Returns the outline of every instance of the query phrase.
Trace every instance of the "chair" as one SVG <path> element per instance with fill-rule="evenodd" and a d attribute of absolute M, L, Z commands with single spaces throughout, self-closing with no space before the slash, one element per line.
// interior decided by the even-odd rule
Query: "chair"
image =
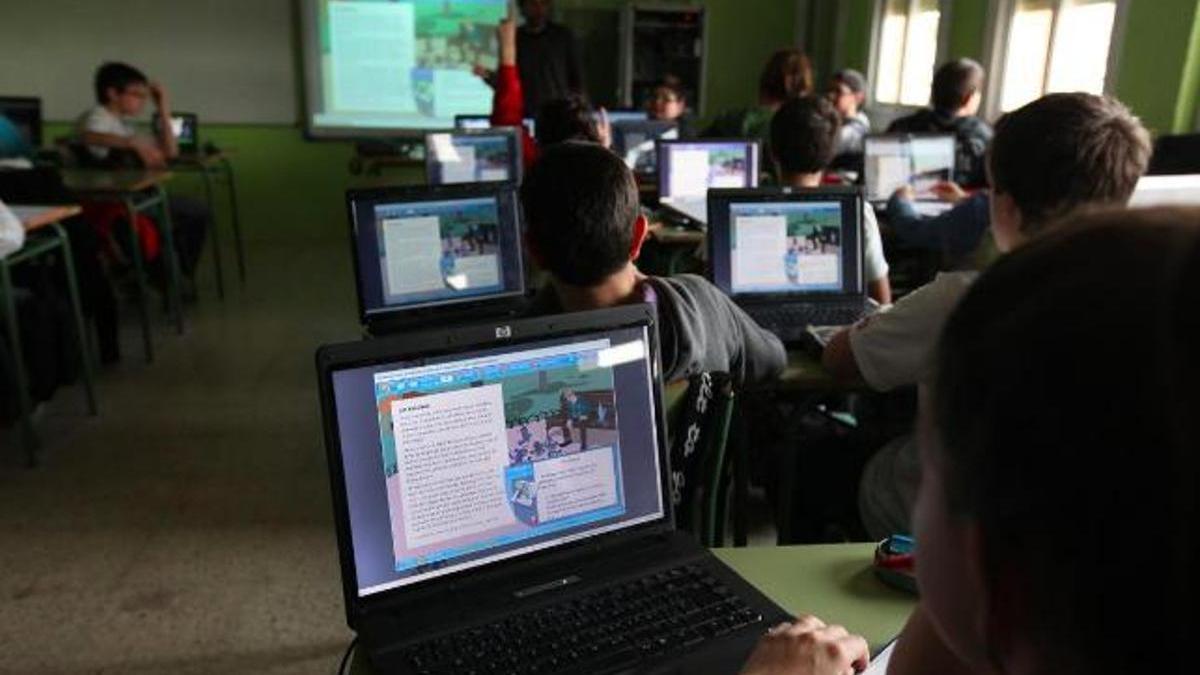
<path fill-rule="evenodd" d="M 720 546 L 724 540 L 724 529 L 727 518 L 731 476 L 730 456 L 726 451 L 735 403 L 732 380 L 727 373 L 700 373 L 688 379 L 686 392 L 667 409 L 673 436 L 669 439 L 671 466 L 671 495 L 675 510 L 676 525 L 679 529 L 693 533 L 706 546 Z"/>

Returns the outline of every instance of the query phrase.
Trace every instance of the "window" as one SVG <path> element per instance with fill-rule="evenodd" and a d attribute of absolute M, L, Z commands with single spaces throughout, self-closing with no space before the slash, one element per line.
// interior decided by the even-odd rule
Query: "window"
<path fill-rule="evenodd" d="M 940 13 L 939 0 L 881 0 L 881 9 L 874 74 L 875 83 L 874 100 L 878 103 L 923 106 L 929 102 L 931 81 L 938 54 Z"/>
<path fill-rule="evenodd" d="M 1008 25 L 1001 58 L 994 62 L 1001 63 L 999 97 L 1000 111 L 1012 110 L 1051 91 L 1083 91 L 1096 94 L 1104 93 L 1110 49 L 1118 8 L 1118 0 L 1012 0 L 1009 4 Z"/>

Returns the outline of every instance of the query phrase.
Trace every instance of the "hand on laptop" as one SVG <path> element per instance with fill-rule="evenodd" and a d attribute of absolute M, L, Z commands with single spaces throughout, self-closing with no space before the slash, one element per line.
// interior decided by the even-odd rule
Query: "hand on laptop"
<path fill-rule="evenodd" d="M 842 626 L 828 626 L 816 617 L 804 615 L 792 623 L 783 623 L 771 629 L 759 642 L 741 671 L 742 675 L 847 675 L 865 670 L 869 662 L 869 646 L 863 637 L 851 634 Z"/>
<path fill-rule="evenodd" d="M 941 201 L 953 204 L 957 203 L 968 197 L 968 193 L 963 190 L 958 184 L 951 181 L 940 181 L 932 186 L 931 190 L 936 197 Z"/>

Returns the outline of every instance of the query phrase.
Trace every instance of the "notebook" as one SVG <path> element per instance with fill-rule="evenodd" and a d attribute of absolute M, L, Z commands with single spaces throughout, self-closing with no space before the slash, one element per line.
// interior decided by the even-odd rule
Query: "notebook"
<path fill-rule="evenodd" d="M 712 188 L 750 188 L 758 186 L 760 146 L 758 141 L 733 139 L 715 140 L 693 140 L 659 141 L 658 146 L 659 201 L 662 206 L 700 225 L 708 223 L 708 191 Z"/>
<path fill-rule="evenodd" d="M 925 215 L 935 215 L 951 207 L 937 199 L 931 188 L 939 182 L 953 180 L 956 161 L 955 138 L 953 134 L 874 134 L 866 136 L 864 148 L 864 183 L 866 199 L 874 204 L 885 203 L 897 189 L 906 185 L 913 187 L 918 202 L 923 204 L 920 208 Z"/>
<path fill-rule="evenodd" d="M 657 172 L 657 141 L 678 139 L 678 127 L 673 121 L 644 120 L 616 122 L 612 124 L 612 150 L 623 158 L 628 167 L 639 175 L 651 175 Z"/>
<path fill-rule="evenodd" d="M 486 182 L 520 182 L 522 165 L 520 140 L 516 128 L 495 128 L 484 130 L 461 130 L 450 132 L 436 132 L 425 135 L 427 180 L 432 185 Z"/>
<path fill-rule="evenodd" d="M 486 130 L 494 128 L 489 115 L 455 115 L 455 128 L 467 130 Z M 522 122 L 531 137 L 536 137 L 536 125 L 535 118 L 531 117 L 524 117 Z"/>

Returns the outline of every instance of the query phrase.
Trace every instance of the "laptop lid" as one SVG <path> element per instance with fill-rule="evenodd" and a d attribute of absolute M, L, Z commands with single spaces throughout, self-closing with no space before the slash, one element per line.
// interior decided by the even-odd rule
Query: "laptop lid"
<path fill-rule="evenodd" d="M 395 337 L 322 347 L 316 357 L 347 614 L 350 624 L 374 608 L 452 586 L 469 571 L 472 580 L 505 574 L 531 562 L 565 562 L 586 541 L 590 557 L 597 547 L 615 547 L 672 527 L 654 309 L 641 305 L 592 312 L 417 332 Z"/>
<path fill-rule="evenodd" d="M 455 128 L 467 130 L 485 130 L 494 128 L 489 115 L 469 115 L 461 114 L 455 116 Z M 536 125 L 535 118 L 531 117 L 524 117 L 522 122 L 531 137 L 536 137 Z"/>
<path fill-rule="evenodd" d="M 678 128 L 676 122 L 663 120 L 618 121 L 611 125 L 613 151 L 623 158 L 630 169 L 640 174 L 652 174 L 656 172 L 657 166 L 656 141 L 678 139 Z"/>
<path fill-rule="evenodd" d="M 753 188 L 758 186 L 760 146 L 757 140 L 731 139 L 700 140 L 662 140 L 658 142 L 659 202 L 701 223 L 708 223 L 707 194 L 711 188 Z"/>
<path fill-rule="evenodd" d="M 195 154 L 199 148 L 198 121 L 197 115 L 185 112 L 173 111 L 170 122 L 172 131 L 181 154 Z"/>
<path fill-rule="evenodd" d="M 388 318 L 397 318 L 413 310 L 462 307 L 468 303 L 483 304 L 520 298 L 525 292 L 518 202 L 514 185 L 497 183 L 434 187 L 416 186 L 355 190 L 346 192 L 361 323 L 367 324 Z"/>
<path fill-rule="evenodd" d="M 519 183 L 521 178 L 521 156 L 519 136 L 516 130 L 511 128 L 493 128 L 484 130 L 460 130 L 449 132 L 436 132 L 425 135 L 427 181 L 433 185 L 484 182 L 504 182 Z"/>
<path fill-rule="evenodd" d="M 864 147 L 864 182 L 866 199 L 873 202 L 886 201 L 900 187 L 910 185 L 915 189 L 918 199 L 936 199 L 930 189 L 938 182 L 953 180 L 956 163 L 956 142 L 953 134 L 873 134 L 866 137 Z"/>
<path fill-rule="evenodd" d="M 710 277 L 714 284 L 738 300 L 819 300 L 866 296 L 862 267 L 862 233 L 863 200 L 857 187 L 830 186 L 810 189 L 786 188 L 767 188 L 752 190 L 709 190 L 710 219 L 708 234 Z"/>
<path fill-rule="evenodd" d="M 30 147 L 30 151 L 42 147 L 43 137 L 43 125 L 41 99 L 33 97 L 2 96 L 0 100 L 0 112 L 16 129 L 22 142 Z"/>
<path fill-rule="evenodd" d="M 1178 206 L 1200 206 L 1200 173 L 1190 175 L 1147 175 L 1140 178 L 1129 202 L 1129 207 Z"/>

